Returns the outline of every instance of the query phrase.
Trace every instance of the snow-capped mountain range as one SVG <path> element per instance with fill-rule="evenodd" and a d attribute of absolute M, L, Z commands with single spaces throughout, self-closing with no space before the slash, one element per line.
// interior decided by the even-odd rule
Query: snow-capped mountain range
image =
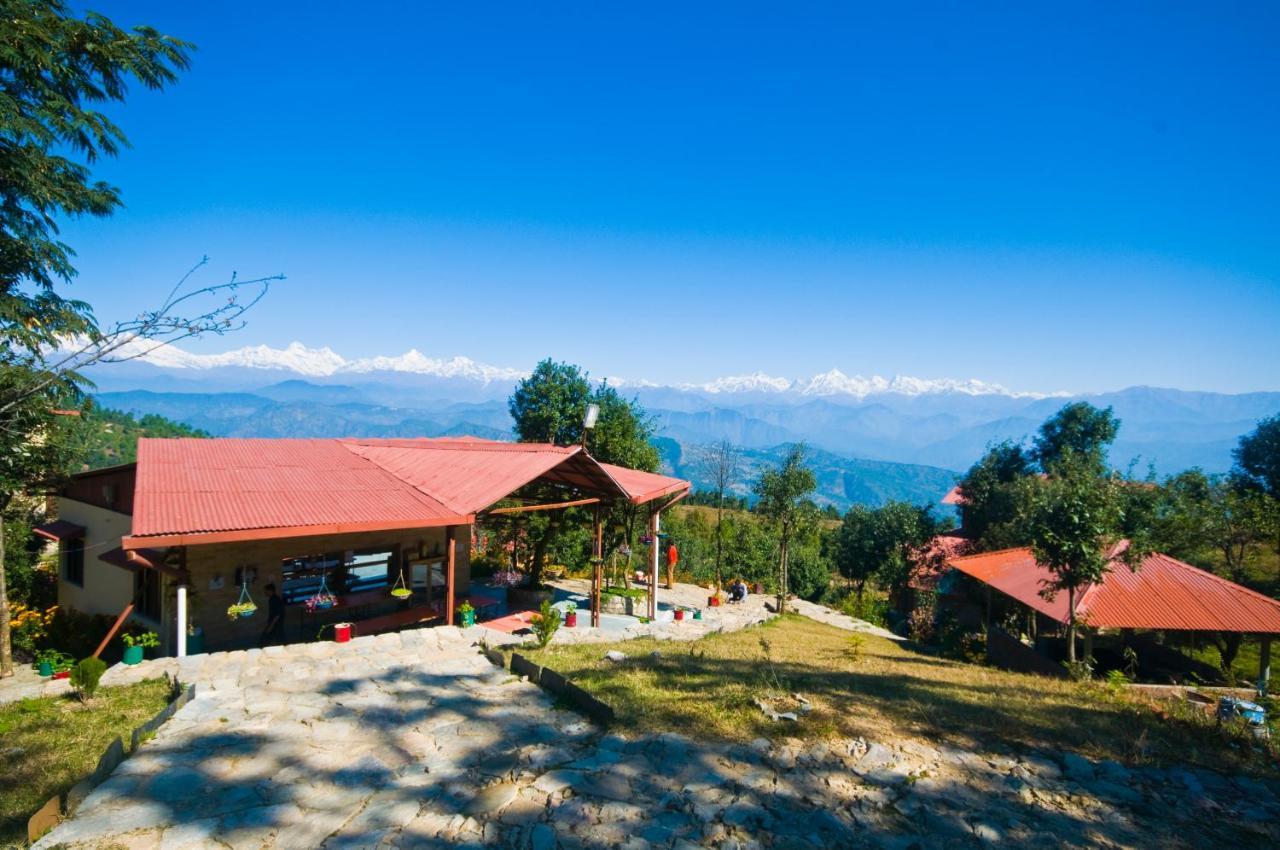
<path fill-rule="evenodd" d="M 136 348 L 130 351 L 139 361 L 164 370 L 248 369 L 289 372 L 305 378 L 329 378 L 380 373 L 397 373 L 445 379 L 508 384 L 529 375 L 528 370 L 490 365 L 462 356 L 435 359 L 413 349 L 401 355 L 348 359 L 327 347 L 311 348 L 295 341 L 281 350 L 264 345 L 244 347 L 217 354 L 196 354 L 174 346 Z M 835 369 L 807 378 L 788 379 L 759 372 L 725 377 L 702 383 L 680 383 L 672 389 L 718 396 L 744 394 L 791 395 L 814 397 L 849 397 L 860 400 L 872 395 L 887 394 L 914 396 L 951 393 L 965 395 L 1036 399 L 1067 394 L 1017 391 L 977 379 L 927 379 L 905 376 L 892 377 L 849 375 Z M 655 388 L 663 385 L 649 380 L 610 376 L 609 383 L 617 387 Z"/>

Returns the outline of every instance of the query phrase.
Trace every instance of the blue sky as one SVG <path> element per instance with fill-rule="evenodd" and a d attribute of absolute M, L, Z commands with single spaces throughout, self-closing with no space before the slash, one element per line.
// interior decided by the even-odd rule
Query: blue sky
<path fill-rule="evenodd" d="M 814 5 L 552 4 L 299 4 L 103 2 L 93 6 L 122 24 L 147 23 L 198 44 L 192 70 L 165 94 L 139 93 L 114 114 L 134 148 L 97 171 L 123 189 L 127 207 L 109 220 L 70 222 L 63 232 L 81 256 L 75 294 L 94 303 L 101 318 L 131 314 L 152 302 L 200 255 L 210 255 L 209 282 L 231 271 L 288 274 L 239 336 L 190 346 L 204 352 L 257 343 L 328 345 L 349 358 L 418 349 L 434 357 L 461 354 L 502 366 L 528 366 L 546 354 L 580 363 L 595 373 L 678 382 L 758 370 L 788 377 L 826 371 L 985 379 L 1024 390 L 1103 390 L 1138 384 L 1230 391 L 1280 389 L 1280 58 L 1277 4 L 990 4 L 978 12 L 955 4 Z"/>

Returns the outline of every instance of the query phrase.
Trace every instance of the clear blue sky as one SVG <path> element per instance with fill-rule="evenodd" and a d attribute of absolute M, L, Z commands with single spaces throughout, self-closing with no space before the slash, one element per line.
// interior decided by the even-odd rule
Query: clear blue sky
<path fill-rule="evenodd" d="M 681 382 L 757 370 L 793 377 L 825 370 L 981 379 L 1024 389 L 1102 390 L 1137 384 L 1231 391 L 1280 388 L 1280 4 L 1215 3 L 928 5 L 883 9 L 791 4 L 581 4 L 399 4 L 102 2 L 93 6 L 123 24 L 147 23 L 198 44 L 193 69 L 165 94 L 140 93 L 114 114 L 135 147 L 97 172 L 122 187 L 128 208 L 107 221 L 72 222 L 66 229 L 84 273 L 74 289 L 106 318 L 145 307 L 202 253 L 214 259 L 208 281 L 228 271 L 288 274 L 242 335 L 192 346 L 205 352 L 255 343 L 328 345 L 349 358 L 419 349 L 431 356 L 465 355 L 498 365 L 527 366 L 546 354 L 580 363 L 595 373 Z"/>

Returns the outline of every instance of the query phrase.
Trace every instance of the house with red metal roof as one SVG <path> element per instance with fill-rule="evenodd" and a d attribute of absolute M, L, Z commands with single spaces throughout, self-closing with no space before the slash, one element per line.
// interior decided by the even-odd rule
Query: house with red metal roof
<path fill-rule="evenodd" d="M 453 623 L 456 605 L 466 598 L 484 604 L 483 590 L 471 595 L 469 556 L 473 525 L 484 517 L 596 505 L 596 555 L 600 557 L 600 511 L 619 501 L 646 508 L 655 531 L 661 511 L 689 492 L 688 481 L 598 462 L 583 447 L 459 438 L 432 439 L 140 439 L 135 463 L 76 475 L 59 495 L 58 520 L 36 530 L 60 545 L 59 605 L 84 612 L 135 619 L 159 632 L 166 652 L 185 655 L 189 639 L 211 649 L 255 644 L 265 625 L 266 585 L 275 585 L 284 599 L 289 632 L 303 634 L 335 620 L 352 620 L 369 632 L 435 622 Z M 229 615 L 228 609 L 245 602 L 264 610 L 256 616 Z M 530 493 L 558 493 L 556 502 L 540 503 Z M 332 606 L 307 605 L 317 595 L 333 597 Z M 657 571 L 656 546 L 650 564 Z"/>
<path fill-rule="evenodd" d="M 1094 640 L 1097 636 L 1126 638 L 1136 632 L 1169 633 L 1223 633 L 1258 639 L 1261 645 L 1260 682 L 1268 680 L 1271 638 L 1280 634 L 1280 601 L 1266 596 L 1161 553 L 1149 553 L 1134 570 L 1121 559 L 1124 543 L 1111 552 L 1110 570 L 1101 581 L 1084 587 L 1076 595 L 1076 621 L 1081 624 L 1086 658 L 1092 654 Z M 1069 620 L 1068 597 L 1064 591 L 1048 597 L 1044 592 L 1053 578 L 1049 570 L 1037 561 L 1031 549 L 1024 547 L 947 558 L 946 566 L 989 590 L 988 596 L 1034 614 L 1035 621 L 1065 626 Z"/>

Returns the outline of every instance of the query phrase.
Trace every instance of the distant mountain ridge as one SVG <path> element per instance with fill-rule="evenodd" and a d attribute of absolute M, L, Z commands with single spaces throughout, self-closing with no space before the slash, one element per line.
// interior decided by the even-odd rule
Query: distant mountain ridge
<path fill-rule="evenodd" d="M 834 370 L 808 379 L 790 380 L 761 373 L 703 383 L 672 386 L 609 379 L 626 393 L 635 395 L 655 418 L 660 434 L 685 448 L 726 439 L 754 453 L 802 440 L 833 457 L 935 468 L 955 472 L 967 469 L 993 441 L 1026 439 L 1065 402 L 1078 399 L 1115 410 L 1122 426 L 1112 453 L 1112 464 L 1144 474 L 1149 466 L 1162 476 L 1193 466 L 1220 473 L 1231 466 L 1231 449 L 1261 418 L 1280 412 L 1280 392 L 1228 394 L 1145 387 L 1075 395 L 1017 392 L 980 381 L 861 378 Z M 429 436 L 463 433 L 497 437 L 511 433 L 505 400 L 524 371 L 497 367 L 462 358 L 430 358 L 414 350 L 400 357 L 346 360 L 328 348 L 310 349 L 296 343 L 282 350 L 259 346 L 213 355 L 196 355 L 173 348 L 160 349 L 144 360 L 92 369 L 104 403 L 140 413 L 156 412 L 216 434 L 279 436 Z M 828 499 L 845 500 L 849 487 L 832 483 Z M 863 466 L 860 474 L 877 476 L 884 472 Z"/>

